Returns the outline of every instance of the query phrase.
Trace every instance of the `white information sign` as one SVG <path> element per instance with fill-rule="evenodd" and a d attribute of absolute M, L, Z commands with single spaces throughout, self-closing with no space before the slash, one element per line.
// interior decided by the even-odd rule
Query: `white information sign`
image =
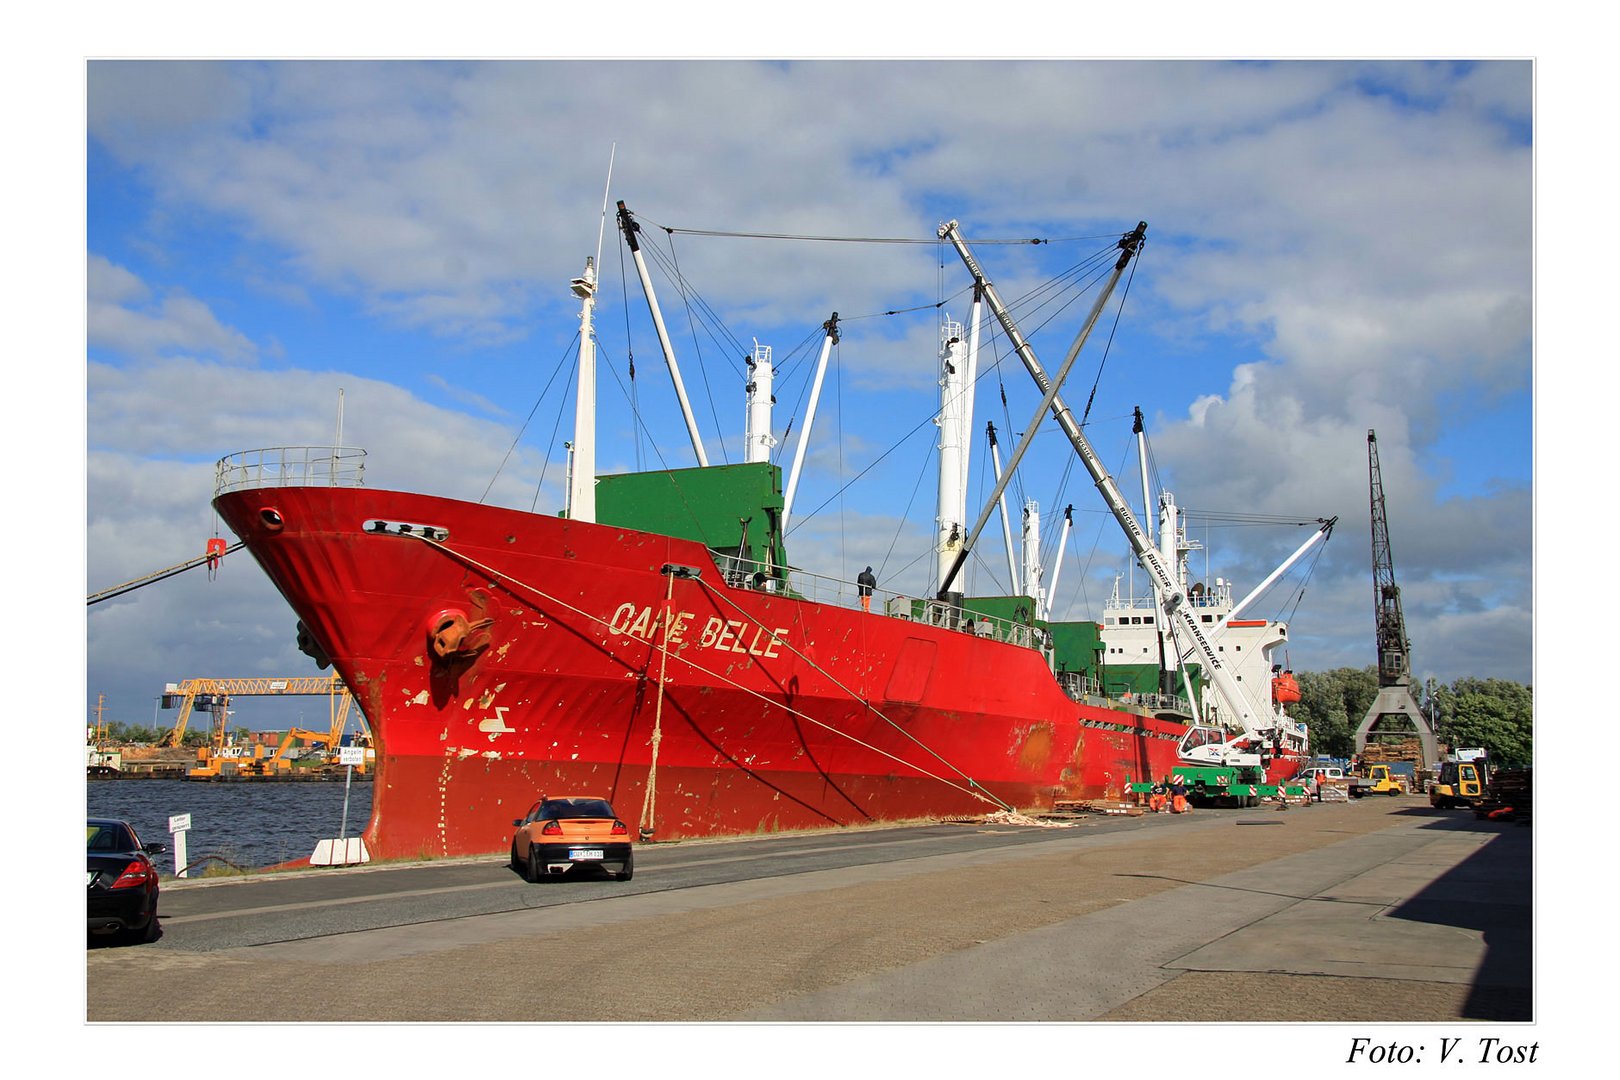
<path fill-rule="evenodd" d="M 190 830 L 192 824 L 190 813 L 185 813 L 169 817 L 169 830 L 172 835 L 175 876 L 179 878 L 185 878 L 188 865 L 186 851 L 186 832 Z"/>
<path fill-rule="evenodd" d="M 343 766 L 363 766 L 365 762 L 365 748 L 360 746 L 342 746 L 339 751 L 339 764 Z"/>

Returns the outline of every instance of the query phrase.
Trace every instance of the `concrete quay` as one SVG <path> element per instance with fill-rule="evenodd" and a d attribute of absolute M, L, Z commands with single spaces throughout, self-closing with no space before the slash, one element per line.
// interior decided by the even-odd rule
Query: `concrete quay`
<path fill-rule="evenodd" d="M 1091 827 L 1048 830 L 1037 842 L 993 846 L 1006 825 L 963 825 L 988 846 L 908 857 L 903 834 L 826 841 L 890 843 L 893 857 L 814 871 L 660 886 L 660 873 L 682 846 L 651 847 L 638 857 L 635 894 L 605 895 L 595 886 L 534 886 L 499 880 L 465 889 L 512 890 L 513 909 L 200 953 L 159 945 L 88 953 L 88 1021 L 455 1022 L 473 1021 L 808 1024 L 1237 1022 L 1347 1024 L 1536 1020 L 1532 964 L 1532 829 L 1399 798 L 1093 822 Z M 563 895 L 569 902 L 526 909 L 523 899 Z M 747 840 L 735 842 L 733 863 L 752 859 Z M 526 1003 L 515 1015 L 502 1001 Z"/>

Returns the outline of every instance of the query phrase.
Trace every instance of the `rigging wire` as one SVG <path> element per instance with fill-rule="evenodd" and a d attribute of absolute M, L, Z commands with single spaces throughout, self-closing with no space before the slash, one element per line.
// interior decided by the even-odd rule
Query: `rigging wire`
<path fill-rule="evenodd" d="M 900 516 L 894 535 L 879 567 L 879 578 L 883 577 L 887 566 L 888 560 L 893 554 L 908 521 L 911 509 L 914 504 L 923 480 L 927 473 L 928 458 L 925 454 L 922 460 L 922 465 L 905 509 Z M 914 559 L 913 564 L 918 560 Z M 912 564 L 908 563 L 907 568 Z"/>
<path fill-rule="evenodd" d="M 697 357 L 698 370 L 702 377 L 706 396 L 708 400 L 723 463 L 730 464 L 723 426 L 720 421 L 706 365 L 703 360 L 701 344 L 697 337 L 691 299 L 691 291 L 686 286 L 684 276 L 680 273 L 678 256 L 671 235 L 669 255 L 674 268 L 674 278 L 681 283 L 680 292 L 688 319 L 689 331 Z"/>
<path fill-rule="evenodd" d="M 768 233 L 680 228 L 662 225 L 638 214 L 639 219 L 668 233 L 725 238 L 782 240 L 837 243 L 913 245 L 940 244 L 937 234 L 926 238 L 853 236 L 834 236 L 807 234 Z M 1119 233 L 1054 239 L 1031 238 L 974 239 L 975 246 L 1034 246 L 1083 242 L 1116 241 L 1119 237 Z"/>
<path fill-rule="evenodd" d="M 479 500 L 480 505 L 487 499 L 496 481 L 517 447 L 525 431 L 553 383 L 577 348 L 581 339 L 577 331 L 574 340 L 559 359 L 558 364 L 542 389 L 524 422 L 519 428 L 501 462 L 494 471 L 486 488 Z M 545 465 L 549 460 L 549 453 L 543 457 L 541 476 L 541 484 L 544 479 Z M 538 498 L 537 486 L 536 503 Z"/>
<path fill-rule="evenodd" d="M 1098 364 L 1096 376 L 1079 424 L 1084 426 L 1092 408 L 1106 362 L 1111 352 L 1111 347 L 1118 329 L 1125 302 L 1129 296 L 1137 267 L 1141 260 L 1139 256 L 1132 261 L 1123 292 L 1115 312 L 1115 318 Z"/>

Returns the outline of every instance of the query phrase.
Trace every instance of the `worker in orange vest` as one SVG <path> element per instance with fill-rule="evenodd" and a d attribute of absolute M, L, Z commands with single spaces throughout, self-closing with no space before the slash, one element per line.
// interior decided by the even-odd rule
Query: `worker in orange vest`
<path fill-rule="evenodd" d="M 1171 783 L 1170 792 L 1171 812 L 1177 814 L 1190 812 L 1190 807 L 1187 796 L 1187 788 L 1184 782 L 1178 778 Z"/>
<path fill-rule="evenodd" d="M 1159 813 L 1166 809 L 1167 797 L 1164 783 L 1155 783 L 1150 791 L 1149 804 L 1150 812 Z"/>
<path fill-rule="evenodd" d="M 858 593 L 863 610 L 869 612 L 871 607 L 871 598 L 876 585 L 876 578 L 870 565 L 857 577 Z"/>

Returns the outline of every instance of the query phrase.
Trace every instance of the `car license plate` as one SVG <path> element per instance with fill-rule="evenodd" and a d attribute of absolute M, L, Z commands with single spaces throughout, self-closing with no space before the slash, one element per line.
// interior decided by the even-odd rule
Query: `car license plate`
<path fill-rule="evenodd" d="M 572 849 L 570 852 L 570 859 L 576 861 L 586 861 L 591 860 L 600 861 L 603 857 L 603 849 Z"/>

